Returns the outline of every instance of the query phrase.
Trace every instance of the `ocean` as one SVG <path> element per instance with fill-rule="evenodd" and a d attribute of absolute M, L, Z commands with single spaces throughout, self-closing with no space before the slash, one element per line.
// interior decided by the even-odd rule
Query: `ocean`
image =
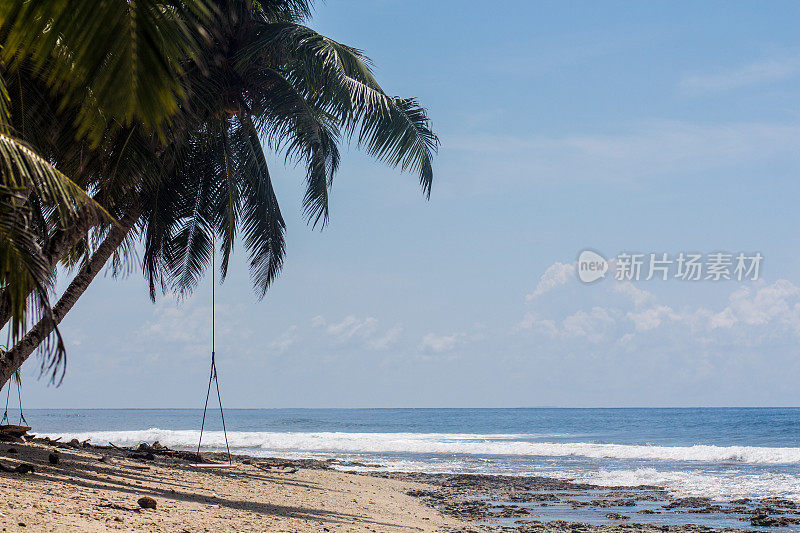
<path fill-rule="evenodd" d="M 783 497 L 800 501 L 800 408 L 601 409 L 524 408 L 516 409 L 232 409 L 224 411 L 231 453 L 292 458 L 333 458 L 364 463 L 390 470 L 551 476 L 595 484 L 617 486 L 646 484 L 663 486 L 678 496 L 707 496 L 719 501 L 738 498 Z M 26 410 L 25 417 L 38 436 L 89 439 L 95 444 L 133 445 L 154 441 L 178 449 L 196 449 L 203 411 L 184 409 L 142 410 L 93 409 L 89 410 Z M 203 451 L 224 451 L 225 445 L 218 411 L 209 411 L 203 441 Z"/>

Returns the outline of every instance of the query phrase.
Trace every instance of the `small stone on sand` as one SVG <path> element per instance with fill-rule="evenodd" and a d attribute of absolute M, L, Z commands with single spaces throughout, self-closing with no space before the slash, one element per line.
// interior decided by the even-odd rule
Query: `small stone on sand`
<path fill-rule="evenodd" d="M 156 500 L 148 496 L 144 496 L 137 500 L 138 505 L 142 508 L 148 509 L 156 509 Z"/>

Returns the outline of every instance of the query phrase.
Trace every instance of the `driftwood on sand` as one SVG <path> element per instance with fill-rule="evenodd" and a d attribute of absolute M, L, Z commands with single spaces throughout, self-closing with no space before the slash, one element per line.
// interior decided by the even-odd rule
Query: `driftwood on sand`
<path fill-rule="evenodd" d="M 34 466 L 28 463 L 22 463 L 13 468 L 4 465 L 0 463 L 0 471 L 10 473 L 19 473 L 24 474 L 35 471 Z"/>
<path fill-rule="evenodd" d="M 285 462 L 280 464 L 273 464 L 266 462 L 255 462 L 251 465 L 261 470 L 272 473 L 289 474 L 297 472 L 299 470 L 293 464 L 289 462 Z"/>
<path fill-rule="evenodd" d="M 142 443 L 135 447 L 122 447 L 110 442 L 106 445 L 100 445 L 90 444 L 89 439 L 82 441 L 74 438 L 67 443 L 59 442 L 61 438 L 51 439 L 45 436 L 41 441 L 48 445 L 63 449 L 70 448 L 80 449 L 81 448 L 114 449 L 125 453 L 128 458 L 147 460 L 154 460 L 157 455 L 164 456 L 196 462 L 209 462 L 202 458 L 200 454 L 194 452 L 171 449 L 162 445 L 157 441 L 151 445 L 147 443 Z"/>
<path fill-rule="evenodd" d="M 110 447 L 127 453 L 128 457 L 136 459 L 153 460 L 156 455 L 165 456 L 200 463 L 207 463 L 200 454 L 195 452 L 171 449 L 162 445 L 157 441 L 151 445 L 147 443 L 141 443 L 137 448 L 121 447 L 109 442 Z"/>

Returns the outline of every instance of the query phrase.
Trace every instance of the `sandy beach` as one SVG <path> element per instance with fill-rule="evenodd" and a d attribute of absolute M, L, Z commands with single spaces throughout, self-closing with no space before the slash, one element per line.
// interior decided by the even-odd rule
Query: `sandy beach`
<path fill-rule="evenodd" d="M 536 533 L 577 531 L 597 533 L 610 531 L 677 532 L 745 531 L 749 524 L 784 530 L 800 525 L 800 510 L 796 502 L 776 498 L 715 502 L 708 498 L 678 498 L 657 486 L 604 487 L 545 477 L 460 474 L 437 474 L 370 471 L 373 465 L 345 463 L 337 460 L 288 460 L 234 455 L 232 467 L 223 462 L 201 468 L 192 464 L 197 454 L 148 444 L 135 448 L 91 445 L 74 440 L 68 443 L 40 439 L 24 443 L 4 443 L 0 449 L 0 492 L 0 524 L 4 531 L 182 531 L 359 532 Z M 560 519 L 585 509 L 599 511 L 616 524 L 600 524 Z M 709 512 L 731 517 L 731 526 L 716 528 L 698 524 Z M 227 457 L 218 453 L 203 454 L 203 460 L 220 461 Z M 361 467 L 361 472 L 343 472 L 336 467 Z M 28 464 L 34 472 L 13 471 Z M 655 524 L 649 517 L 662 516 Z"/>
<path fill-rule="evenodd" d="M 149 461 L 125 458 L 118 450 L 91 448 L 82 449 L 56 448 L 40 443 L 2 445 L 2 464 L 12 467 L 24 462 L 34 465 L 35 473 L 0 473 L 0 491 L 3 495 L 0 510 L 3 531 L 102 531 L 106 530 L 166 532 L 241 531 L 377 532 L 438 531 L 444 526 L 458 526 L 458 521 L 442 515 L 406 492 L 430 488 L 425 485 L 344 473 L 332 470 L 300 468 L 291 473 L 270 473 L 239 461 L 227 469 L 192 468 L 186 461 L 161 457 Z M 142 509 L 136 501 L 145 496 L 156 500 L 156 509 Z M 50 465 L 49 456 L 55 450 L 59 456 L 58 464 Z"/>

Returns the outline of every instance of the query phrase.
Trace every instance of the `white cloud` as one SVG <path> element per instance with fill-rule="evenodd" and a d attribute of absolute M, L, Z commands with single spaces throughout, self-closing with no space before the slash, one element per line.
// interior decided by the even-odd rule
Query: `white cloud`
<path fill-rule="evenodd" d="M 533 293 L 526 295 L 526 301 L 531 301 L 537 298 L 543 294 L 565 284 L 574 277 L 574 273 L 575 269 L 574 265 L 556 262 L 547 269 L 541 277 Z"/>
<path fill-rule="evenodd" d="M 537 313 L 529 312 L 525 314 L 523 318 L 517 325 L 516 330 L 527 330 L 537 335 L 545 336 L 550 339 L 580 339 L 595 343 L 611 337 L 617 325 L 617 315 L 621 314 L 616 310 L 595 306 L 589 312 L 578 310 L 560 321 L 550 318 L 546 318 Z"/>
<path fill-rule="evenodd" d="M 428 351 L 438 353 L 447 352 L 453 350 L 462 339 L 463 335 L 459 333 L 453 333 L 449 335 L 439 335 L 432 333 L 428 333 L 423 338 L 420 344 L 419 349 L 422 351 Z"/>
<path fill-rule="evenodd" d="M 690 305 L 679 306 L 627 282 L 619 282 L 611 278 L 587 288 L 580 298 L 575 297 L 575 288 L 549 281 L 562 279 L 553 274 L 563 271 L 559 262 L 554 270 L 551 266 L 543 277 L 548 292 L 553 291 L 555 297 L 546 302 L 537 300 L 512 330 L 522 342 L 531 343 L 538 355 L 549 354 L 553 357 L 573 357 L 578 354 L 599 360 L 616 358 L 621 353 L 646 355 L 650 365 L 655 365 L 666 356 L 683 359 L 692 357 L 691 365 L 703 365 L 703 372 L 710 372 L 736 357 L 751 358 L 777 356 L 800 340 L 800 287 L 785 279 L 769 283 L 763 280 L 753 283 L 730 282 L 731 292 L 726 300 L 717 304 L 697 303 L 702 293 L 699 285 Z M 718 299 L 719 293 L 707 284 L 708 294 Z M 678 281 L 650 281 L 651 286 Z"/>
<path fill-rule="evenodd" d="M 378 320 L 373 317 L 367 317 L 363 319 L 357 317 L 353 315 L 350 315 L 340 322 L 328 325 L 325 332 L 341 341 L 345 341 L 357 337 L 364 339 L 368 338 L 374 333 Z"/>
<path fill-rule="evenodd" d="M 679 320 L 680 316 L 673 311 L 669 306 L 659 305 L 639 312 L 628 312 L 626 316 L 633 321 L 636 331 L 646 331 L 654 329 L 662 325 L 667 320 Z"/>
<path fill-rule="evenodd" d="M 370 341 L 369 342 L 370 347 L 376 350 L 384 350 L 386 349 L 397 341 L 401 335 L 404 329 L 401 324 L 397 324 L 389 329 L 381 336 Z"/>
<path fill-rule="evenodd" d="M 709 323 L 712 328 L 731 328 L 738 325 L 743 326 L 759 326 L 776 323 L 789 327 L 800 336 L 800 288 L 786 280 L 779 280 L 774 283 L 759 288 L 754 291 L 748 287 L 743 287 L 731 294 L 728 306 L 718 313 L 710 316 Z"/>
<path fill-rule="evenodd" d="M 184 299 L 174 294 L 169 294 L 160 299 L 152 309 L 152 319 L 145 321 L 133 334 L 136 341 L 127 348 L 128 355 L 147 351 L 147 357 L 157 359 L 162 356 L 203 357 L 210 355 L 212 339 L 211 331 L 212 319 L 212 310 L 210 306 L 196 304 L 197 299 Z M 240 318 L 244 307 L 240 305 L 216 304 L 216 338 L 217 348 L 228 343 L 232 338 L 243 339 L 250 337 L 252 331 L 240 325 L 244 322 Z M 242 354 L 248 350 L 239 350 L 235 353 Z"/>
<path fill-rule="evenodd" d="M 329 324 L 324 317 L 317 315 L 311 321 L 313 327 L 322 328 L 327 335 L 334 338 L 338 343 L 357 342 L 369 349 L 376 350 L 385 350 L 399 340 L 403 331 L 403 327 L 400 323 L 382 331 L 379 327 L 379 320 L 374 317 L 361 318 L 354 315 L 349 315 L 339 322 Z"/>
<path fill-rule="evenodd" d="M 584 337 L 591 342 L 599 342 L 606 338 L 610 331 L 616 324 L 616 320 L 612 315 L 613 311 L 599 307 L 593 307 L 589 313 L 580 310 L 564 319 L 562 326 L 561 334 L 567 337 Z"/>
<path fill-rule="evenodd" d="M 535 314 L 530 312 L 526 312 L 521 321 L 517 324 L 516 329 L 532 329 L 537 322 L 537 318 Z"/>
<path fill-rule="evenodd" d="M 679 85 L 681 92 L 688 95 L 699 95 L 713 92 L 726 91 L 752 85 L 774 82 L 796 76 L 800 71 L 800 56 L 786 58 L 770 59 L 752 63 L 735 68 L 708 74 L 696 74 L 687 76 L 682 79 Z"/>
<path fill-rule="evenodd" d="M 546 335 L 552 338 L 560 334 L 554 320 L 541 318 L 538 314 L 528 311 L 514 329 L 515 331 L 524 330 L 530 330 L 543 335 Z"/>
<path fill-rule="evenodd" d="M 636 287 L 629 281 L 614 283 L 613 287 L 613 291 L 630 299 L 634 304 L 637 307 L 641 306 L 653 299 L 653 295 L 647 291 Z"/>
<path fill-rule="evenodd" d="M 210 308 L 183 306 L 176 295 L 167 295 L 156 303 L 153 314 L 154 318 L 144 323 L 138 331 L 139 336 L 145 339 L 166 342 L 196 342 L 210 337 Z"/>
<path fill-rule="evenodd" d="M 298 336 L 297 332 L 298 328 L 296 325 L 292 325 L 276 339 L 268 344 L 269 351 L 279 354 L 283 353 L 287 350 L 298 340 Z"/>
<path fill-rule="evenodd" d="M 793 124 L 759 123 L 734 123 L 709 125 L 675 121 L 650 121 L 629 127 L 627 132 L 591 135 L 518 137 L 503 135 L 452 135 L 447 138 L 448 150 L 459 151 L 459 161 L 477 175 L 481 172 L 506 179 L 557 183 L 566 180 L 581 182 L 588 181 L 627 185 L 644 179 L 700 173 L 716 169 L 731 169 L 780 157 L 797 162 L 796 138 L 800 138 L 800 127 Z M 487 172 L 490 165 L 494 172 Z"/>

